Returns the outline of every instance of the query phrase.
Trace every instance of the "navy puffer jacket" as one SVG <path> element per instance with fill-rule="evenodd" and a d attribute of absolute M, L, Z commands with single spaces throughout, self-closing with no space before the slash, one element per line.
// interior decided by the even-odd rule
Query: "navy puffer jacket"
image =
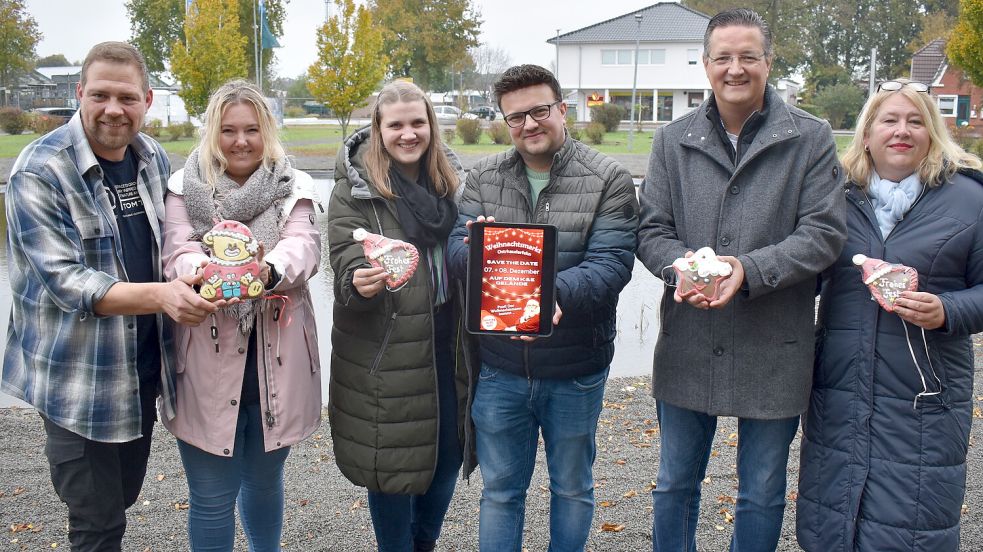
<path fill-rule="evenodd" d="M 965 492 L 967 448 L 971 423 L 974 362 L 970 335 L 983 329 L 983 175 L 959 173 L 941 186 L 928 188 L 887 237 L 883 240 L 867 195 L 858 186 L 847 186 L 848 240 L 838 261 L 824 273 L 813 389 L 809 408 L 804 418 L 796 528 L 799 544 L 808 551 L 911 550 L 941 552 L 958 550 L 960 512 Z M 944 305 L 946 322 L 942 328 L 924 332 L 930 361 L 926 356 L 921 329 L 882 309 L 872 298 L 851 258 L 858 253 L 915 268 L 919 275 L 919 290 L 938 295 Z M 941 393 L 914 399 L 923 390 L 920 367 L 929 390 Z"/>
<path fill-rule="evenodd" d="M 562 318 L 550 337 L 528 343 L 501 336 L 480 336 L 481 361 L 495 368 L 526 377 L 545 378 L 571 378 L 596 373 L 608 367 L 613 357 L 618 296 L 631 277 L 637 241 L 638 205 L 634 184 L 629 173 L 620 163 L 567 136 L 561 149 L 554 155 L 549 182 L 533 206 L 523 161 L 515 148 L 482 160 L 471 170 L 459 203 L 459 221 L 449 239 L 448 264 L 460 279 L 465 277 L 468 251 L 462 240 L 467 236 L 466 222 L 482 215 L 495 217 L 497 222 L 553 224 L 558 228 L 557 278 L 556 283 L 557 301 L 562 310 Z"/>

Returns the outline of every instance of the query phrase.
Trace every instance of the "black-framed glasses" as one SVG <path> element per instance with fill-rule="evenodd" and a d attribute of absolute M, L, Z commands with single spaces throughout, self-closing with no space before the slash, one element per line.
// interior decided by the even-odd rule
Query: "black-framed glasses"
<path fill-rule="evenodd" d="M 505 117 L 505 121 L 508 126 L 512 128 L 518 128 L 524 126 L 527 115 L 535 121 L 541 121 L 550 117 L 552 107 L 560 103 L 563 100 L 558 100 L 550 104 L 545 104 L 534 107 L 530 110 L 512 113 Z"/>
<path fill-rule="evenodd" d="M 761 62 L 767 56 L 764 54 L 757 55 L 747 54 L 743 54 L 739 55 L 725 55 L 717 57 L 713 57 L 707 56 L 707 59 L 714 65 L 720 67 L 727 67 L 731 65 L 735 59 L 738 61 L 741 66 L 748 67 L 754 66 Z"/>
<path fill-rule="evenodd" d="M 905 82 L 901 81 L 889 80 L 891 81 L 884 81 L 878 85 L 877 91 L 885 90 L 886 91 L 897 91 L 906 86 L 910 87 L 917 92 L 924 93 L 929 93 L 930 87 L 924 83 L 913 81 L 909 81 Z"/>

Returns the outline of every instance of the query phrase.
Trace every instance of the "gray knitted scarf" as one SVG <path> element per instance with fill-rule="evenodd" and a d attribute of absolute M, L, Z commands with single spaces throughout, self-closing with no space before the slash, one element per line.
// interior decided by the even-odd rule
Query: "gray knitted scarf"
<path fill-rule="evenodd" d="M 193 229 L 189 239 L 199 241 L 220 220 L 234 220 L 245 224 L 268 253 L 279 241 L 281 231 L 286 221 L 287 214 L 282 212 L 285 200 L 291 194 L 293 187 L 293 171 L 288 160 L 284 158 L 276 162 L 270 172 L 261 165 L 241 186 L 222 172 L 213 187 L 205 183 L 199 157 L 199 150 L 195 148 L 186 161 L 183 179 L 183 190 L 186 207 Z M 225 309 L 226 315 L 238 320 L 240 331 L 246 336 L 252 331 L 256 312 L 263 310 L 262 301 L 244 301 Z"/>

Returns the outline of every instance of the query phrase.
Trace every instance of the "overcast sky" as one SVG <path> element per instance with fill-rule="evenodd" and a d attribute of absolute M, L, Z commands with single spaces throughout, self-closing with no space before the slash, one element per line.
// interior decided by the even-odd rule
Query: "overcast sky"
<path fill-rule="evenodd" d="M 514 63 L 536 63 L 547 67 L 555 57 L 555 48 L 545 42 L 560 30 L 561 34 L 628 13 L 653 4 L 659 0 L 614 0 L 603 2 L 593 0 L 474 0 L 483 20 L 481 43 L 508 51 Z M 26 0 L 27 6 L 44 36 L 37 49 L 39 56 L 62 53 L 72 62 L 81 60 L 92 45 L 105 40 L 127 40 L 132 35 L 123 0 Z M 282 47 L 276 53 L 278 76 L 294 77 L 304 72 L 315 59 L 315 32 L 325 18 L 325 0 L 289 0 L 284 36 L 280 40 Z"/>

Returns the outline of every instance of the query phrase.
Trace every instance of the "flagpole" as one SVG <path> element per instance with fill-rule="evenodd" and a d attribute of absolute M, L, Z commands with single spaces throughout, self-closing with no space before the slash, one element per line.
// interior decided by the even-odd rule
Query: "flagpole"
<path fill-rule="evenodd" d="M 254 58 L 255 76 L 258 87 L 262 90 L 262 80 L 260 62 L 260 47 L 257 29 L 258 29 L 257 19 L 258 5 L 259 0 L 255 0 L 252 4 L 253 10 L 254 50 L 253 54 Z"/>

